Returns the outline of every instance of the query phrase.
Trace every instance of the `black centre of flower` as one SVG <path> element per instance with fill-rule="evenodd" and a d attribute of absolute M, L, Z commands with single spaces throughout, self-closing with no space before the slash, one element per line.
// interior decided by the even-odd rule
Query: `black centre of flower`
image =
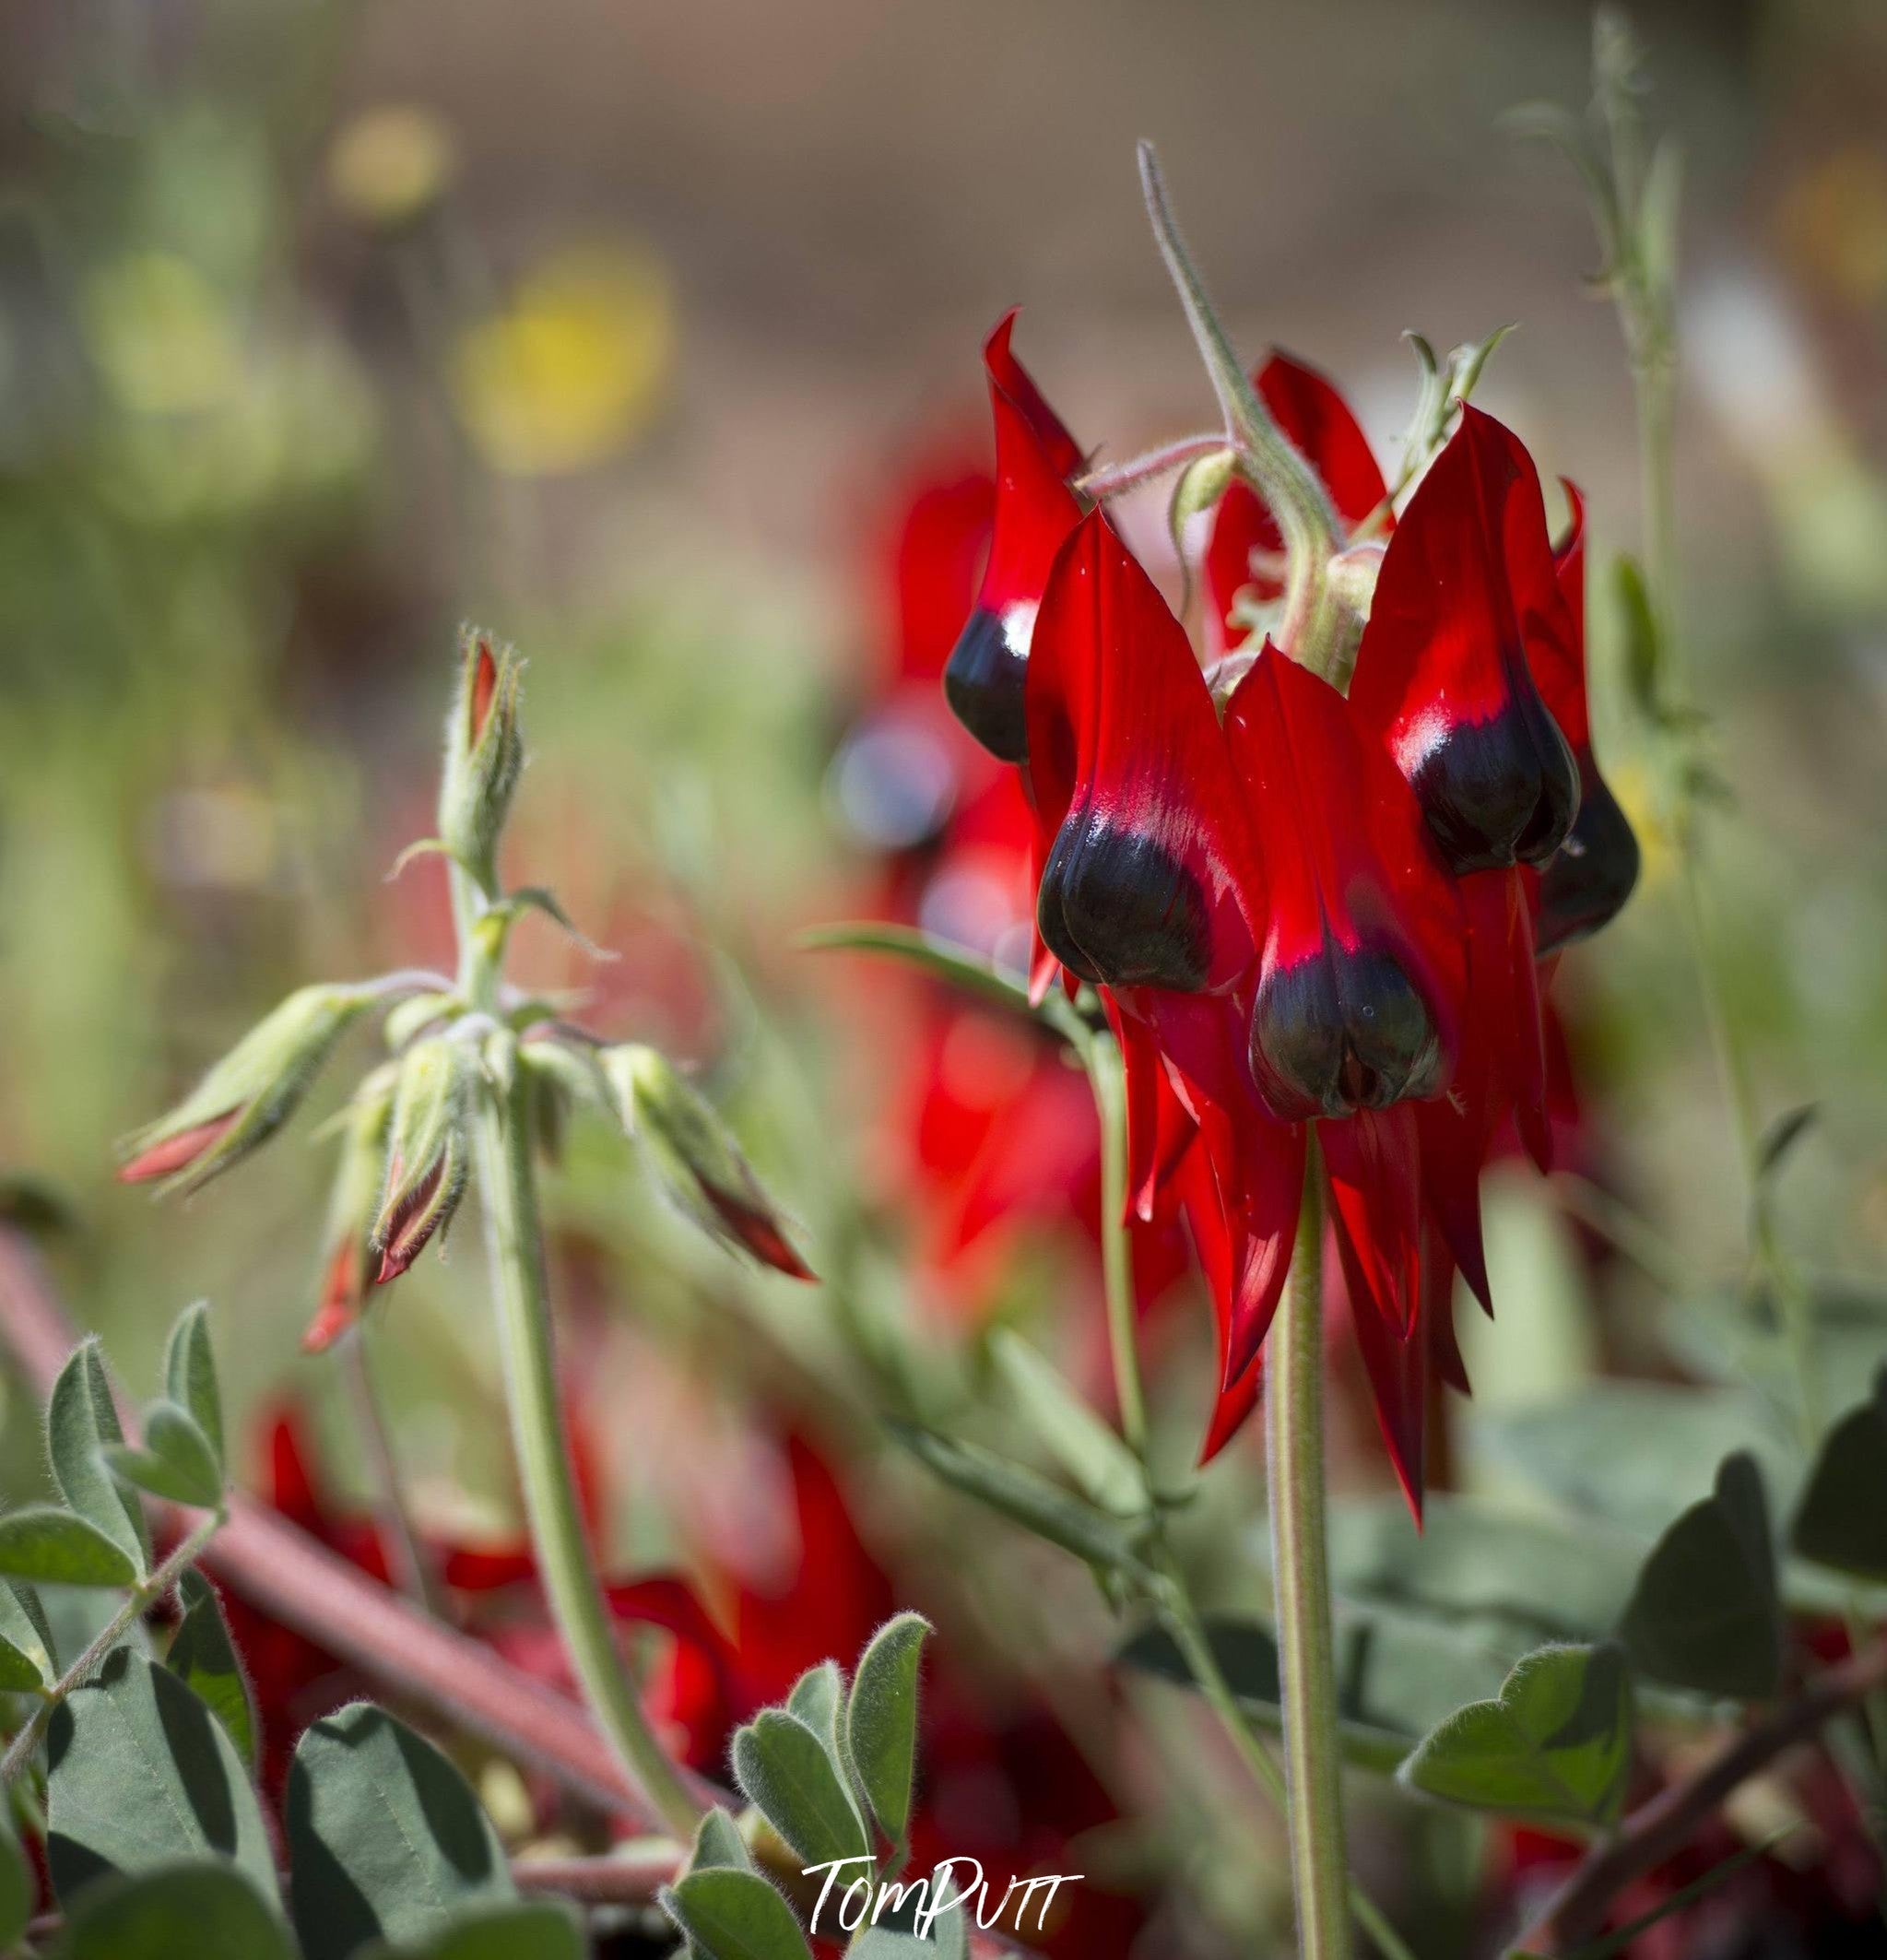
<path fill-rule="evenodd" d="M 1067 969 L 1088 982 L 1123 987 L 1147 986 L 1193 993 L 1204 987 L 1211 964 L 1207 905 L 1197 878 L 1167 850 L 1144 832 L 1116 826 L 1092 809 L 1077 809 L 1065 821 L 1044 869 L 1037 901 L 1037 921 L 1044 941 Z"/>
<path fill-rule="evenodd" d="M 1427 1096 L 1438 1086 L 1442 1057 L 1439 1037 L 1423 998 L 1393 955 L 1376 950 L 1342 950 L 1327 938 L 1321 952 L 1269 974 L 1258 990 L 1250 1027 L 1250 1059 L 1255 1080 L 1278 1116 L 1286 1120 L 1350 1116 L 1361 1109 L 1381 1109 L 1402 1098 Z"/>
<path fill-rule="evenodd" d="M 1640 870 L 1640 849 L 1631 825 L 1588 754 L 1580 754 L 1581 797 L 1578 811 L 1565 844 L 1541 874 L 1537 951 L 1543 955 L 1596 932 L 1619 913 L 1633 890 Z"/>
<path fill-rule="evenodd" d="M 1422 759 L 1410 779 L 1431 830 L 1450 866 L 1457 874 L 1524 863 L 1545 865 L 1567 836 L 1579 805 L 1579 773 L 1565 738 L 1530 683 L 1522 683 L 1498 714 L 1485 722 L 1457 724 Z"/>
<path fill-rule="evenodd" d="M 1020 763 L 1026 759 L 1027 738 L 1024 691 L 1027 664 L 1026 642 L 1019 650 L 1006 632 L 1003 615 L 980 606 L 971 612 L 946 666 L 943 683 L 947 701 L 959 720 L 985 749 L 1004 762 Z"/>

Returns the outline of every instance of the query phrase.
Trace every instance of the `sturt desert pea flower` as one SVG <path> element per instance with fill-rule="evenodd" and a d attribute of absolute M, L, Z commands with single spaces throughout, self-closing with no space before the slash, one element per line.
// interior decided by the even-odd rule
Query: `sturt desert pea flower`
<path fill-rule="evenodd" d="M 945 694 L 954 713 L 979 742 L 1004 762 L 1022 762 L 1027 741 L 1024 681 L 1038 605 L 1056 550 L 1080 516 L 1080 505 L 1067 484 L 1082 466 L 1082 453 L 1010 349 L 1013 311 L 996 326 L 984 348 L 995 427 L 997 487 L 993 537 L 979 596 L 945 668 Z"/>
<path fill-rule="evenodd" d="M 377 1268 L 371 1243 L 372 1225 L 381 1192 L 388 1134 L 399 1069 L 397 1063 L 386 1063 L 365 1079 L 340 1117 L 341 1145 L 330 1208 L 327 1244 L 323 1261 L 321 1289 L 314 1315 L 303 1335 L 302 1347 L 309 1353 L 323 1352 L 358 1320 Z"/>
<path fill-rule="evenodd" d="M 388 1124 L 384 1176 L 369 1242 L 379 1258 L 373 1283 L 385 1284 L 404 1274 L 432 1238 L 444 1233 L 465 1192 L 471 1155 L 469 1129 L 473 1100 L 480 1086 L 480 1062 L 475 1045 L 462 1033 L 429 1036 L 415 1043 L 398 1062 L 398 1077 Z"/>
<path fill-rule="evenodd" d="M 320 984 L 301 988 L 289 997 L 210 1069 L 186 1098 L 161 1118 L 128 1138 L 118 1178 L 126 1183 L 159 1181 L 164 1192 L 195 1190 L 267 1140 L 287 1122 L 347 1028 L 377 997 L 371 987 Z"/>
<path fill-rule="evenodd" d="M 1558 584 L 1572 629 L 1568 642 L 1538 641 L 1529 652 L 1540 693 L 1573 750 L 1580 775 L 1579 811 L 1563 848 L 1540 873 L 1536 944 L 1541 958 L 1597 931 L 1620 912 L 1634 888 L 1640 869 L 1640 850 L 1629 821 L 1598 769 L 1592 746 L 1586 681 L 1584 501 L 1574 486 L 1562 479 L 1573 513 L 1568 533 L 1554 550 Z"/>
<path fill-rule="evenodd" d="M 626 1133 L 640 1144 L 657 1180 L 679 1209 L 713 1237 L 744 1250 L 760 1262 L 798 1280 L 815 1278 L 793 1246 L 781 1215 L 713 1105 L 655 1048 L 631 1043 L 603 1050 L 598 1060 L 616 1100 L 618 1116 Z"/>
<path fill-rule="evenodd" d="M 517 713 L 521 661 L 515 652 L 476 628 L 465 627 L 460 633 L 458 683 L 447 722 L 438 813 L 439 837 L 454 858 L 488 895 L 496 890 L 495 853 L 523 766 L 524 743 Z"/>

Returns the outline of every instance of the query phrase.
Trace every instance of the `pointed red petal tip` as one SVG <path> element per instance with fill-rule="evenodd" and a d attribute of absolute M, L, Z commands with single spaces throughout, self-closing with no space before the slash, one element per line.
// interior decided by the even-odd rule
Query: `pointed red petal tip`
<path fill-rule="evenodd" d="M 388 1284 L 407 1272 L 433 1236 L 441 1221 L 439 1214 L 430 1209 L 443 1175 L 443 1163 L 435 1165 L 421 1180 L 402 1197 L 389 1222 L 373 1282 L 377 1286 Z M 402 1172 L 396 1159 L 390 1168 L 390 1179 L 396 1183 Z"/>
<path fill-rule="evenodd" d="M 361 1303 L 364 1259 L 360 1246 L 350 1238 L 338 1243 L 331 1256 L 316 1311 L 301 1339 L 302 1351 L 313 1355 L 326 1351 L 358 1318 Z"/>
<path fill-rule="evenodd" d="M 703 1184 L 702 1188 L 725 1229 L 750 1254 L 764 1264 L 796 1280 L 813 1281 L 818 1277 L 801 1258 L 774 1219 L 752 1204 L 724 1190 Z"/>
<path fill-rule="evenodd" d="M 985 341 L 983 351 L 985 371 L 993 387 L 1008 397 L 1021 413 L 1057 476 L 1065 481 L 1079 474 L 1086 463 L 1082 450 L 1051 407 L 1032 377 L 1012 351 L 1011 337 L 1019 308 L 1011 308 L 998 322 Z"/>
<path fill-rule="evenodd" d="M 475 747 L 482 736 L 494 697 L 498 668 L 489 640 L 482 635 L 476 643 L 475 665 L 469 699 L 469 744 Z"/>
<path fill-rule="evenodd" d="M 120 1166 L 116 1174 L 119 1182 L 135 1184 L 169 1176 L 188 1167 L 213 1148 L 238 1120 L 243 1111 L 240 1107 L 166 1138 L 148 1147 Z"/>

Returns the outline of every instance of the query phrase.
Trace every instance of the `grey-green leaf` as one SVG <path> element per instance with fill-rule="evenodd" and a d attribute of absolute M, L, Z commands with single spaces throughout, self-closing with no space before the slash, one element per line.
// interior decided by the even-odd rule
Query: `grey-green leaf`
<path fill-rule="evenodd" d="M 165 1392 L 169 1399 L 189 1413 L 221 1465 L 225 1447 L 219 1388 L 209 1335 L 207 1303 L 198 1302 L 186 1308 L 175 1323 L 168 1341 L 164 1367 Z"/>
<path fill-rule="evenodd" d="M 276 1912 L 241 1871 L 222 1862 L 202 1862 L 170 1867 L 130 1877 L 114 1877 L 88 1887 L 71 1909 L 65 1929 L 53 1952 L 56 1960 L 174 1960 L 185 1954 L 193 1960 L 294 1960 L 290 1941 Z"/>
<path fill-rule="evenodd" d="M 923 1645 L 932 1628 L 922 1616 L 909 1612 L 898 1614 L 876 1634 L 859 1659 L 846 1708 L 846 1742 L 850 1758 L 874 1814 L 892 1841 L 902 1840 L 909 1821 L 916 1736 L 919 1668 Z"/>
<path fill-rule="evenodd" d="M 864 1856 L 869 1851 L 863 1824 L 828 1747 L 796 1716 L 773 1707 L 763 1711 L 736 1734 L 733 1750 L 734 1773 L 741 1789 L 806 1866 Z"/>
<path fill-rule="evenodd" d="M 150 1547 L 141 1505 L 136 1496 L 122 1488 L 108 1471 L 100 1453 L 103 1447 L 122 1444 L 123 1436 L 97 1341 L 88 1339 L 75 1351 L 55 1382 L 47 1409 L 47 1442 L 54 1479 L 68 1506 L 124 1550 L 140 1576 L 147 1568 Z"/>
<path fill-rule="evenodd" d="M 292 1867 L 291 1898 L 294 1923 L 308 1960 L 343 1960 L 376 1938 L 402 1945 L 433 1937 L 464 1907 L 510 1902 L 515 1895 L 501 1847 L 472 1789 L 445 1756 L 418 1733 L 372 1704 L 356 1703 L 312 1725 L 297 1746 L 289 1775 L 284 1822 Z"/>
<path fill-rule="evenodd" d="M 707 1960 L 808 1960 L 808 1944 L 784 1899 L 766 1881 L 749 1871 L 716 1869 L 690 1873 L 659 1895 L 665 1910 Z"/>
<path fill-rule="evenodd" d="M 1622 1649 L 1609 1643 L 1596 1647 L 1550 1646 L 1522 1659 L 1504 1682 L 1497 1697 L 1461 1707 L 1428 1735 L 1402 1766 L 1400 1777 L 1409 1787 L 1450 1801 L 1506 1815 L 1598 1826 L 1614 1820 L 1622 1801 L 1632 1751 L 1633 1705 L 1629 1672 Z"/>
<path fill-rule="evenodd" d="M 108 1467 L 119 1480 L 159 1497 L 200 1509 L 214 1509 L 223 1499 L 223 1480 L 218 1458 L 195 1420 L 179 1404 L 160 1399 L 145 1411 L 143 1446 L 122 1444 L 103 1445 L 101 1453 Z"/>
<path fill-rule="evenodd" d="M 1827 1435 L 1798 1508 L 1791 1533 L 1793 1546 L 1803 1557 L 1826 1567 L 1879 1583 L 1887 1583 L 1887 1368 L 1876 1377 L 1872 1398 L 1845 1414 Z"/>
<path fill-rule="evenodd" d="M 1121 1522 L 1028 1469 L 976 1446 L 906 1423 L 892 1422 L 886 1425 L 893 1437 L 942 1480 L 1042 1537 L 1093 1564 L 1146 1576 L 1129 1531 Z"/>
<path fill-rule="evenodd" d="M 0 1575 L 29 1581 L 89 1587 L 127 1587 L 136 1583 L 142 1570 L 121 1542 L 74 1513 L 49 1506 L 31 1506 L 0 1517 Z"/>
<path fill-rule="evenodd" d="M 40 1599 L 29 1585 L 0 1581 L 0 1637 L 14 1653 L 25 1657 L 36 1670 L 38 1681 L 25 1685 L 51 1684 L 59 1672 L 56 1642 Z"/>
<path fill-rule="evenodd" d="M 420 1942 L 394 1945 L 377 1942 L 361 1952 L 358 1960 L 583 1960 L 587 1949 L 578 1920 L 569 1907 L 559 1902 L 541 1900 L 500 1904 L 458 1910 L 442 1930 Z"/>
<path fill-rule="evenodd" d="M 734 1817 L 725 1809 L 717 1806 L 703 1813 L 696 1831 L 687 1868 L 690 1871 L 722 1868 L 752 1871 L 752 1859 Z"/>
<path fill-rule="evenodd" d="M 1775 1694 L 1784 1664 L 1785 1627 L 1761 1472 L 1751 1456 L 1738 1451 L 1723 1460 L 1713 1494 L 1682 1513 L 1667 1530 L 1645 1562 L 1618 1629 L 1636 1668 L 1651 1679 L 1718 1695 L 1761 1700 Z"/>
<path fill-rule="evenodd" d="M 915 1931 L 895 1929 L 887 1925 L 869 1928 L 858 1934 L 847 1950 L 847 1960 L 963 1960 L 967 1951 L 967 1923 L 961 1906 L 953 1906 L 931 1924 L 928 1938 L 919 1938 Z"/>
<path fill-rule="evenodd" d="M 179 1586 L 185 1611 L 170 1646 L 164 1663 L 191 1687 L 223 1726 L 242 1762 L 253 1766 L 255 1760 L 255 1728 L 247 1683 L 213 1588 L 201 1575 L 192 1569 L 183 1574 Z"/>
<path fill-rule="evenodd" d="M 1128 1516 L 1145 1507 L 1144 1483 L 1139 1464 L 1121 1439 L 1038 1350 L 1008 1329 L 997 1329 L 990 1338 L 989 1350 L 1026 1433 L 1035 1435 L 1085 1497 L 1109 1511 Z"/>
<path fill-rule="evenodd" d="M 843 1676 L 836 1661 L 830 1658 L 803 1672 L 787 1696 L 785 1706 L 828 1745 L 834 1752 L 840 1747 L 840 1725 L 844 1692 Z"/>
<path fill-rule="evenodd" d="M 992 1003 L 1032 1019 L 1044 1018 L 1041 1010 L 1031 1006 L 1025 976 L 995 967 L 976 954 L 914 928 L 873 922 L 861 922 L 812 928 L 801 934 L 796 943 L 804 950 L 870 952 L 891 956 Z"/>
<path fill-rule="evenodd" d="M 48 1860 L 54 1887 L 64 1902 L 107 1871 L 143 1872 L 208 1855 L 230 1860 L 268 1898 L 276 1894 L 270 1838 L 245 1770 L 220 1725 L 181 1679 L 124 1647 L 111 1652 L 98 1675 L 54 1710 L 48 1726 Z"/>

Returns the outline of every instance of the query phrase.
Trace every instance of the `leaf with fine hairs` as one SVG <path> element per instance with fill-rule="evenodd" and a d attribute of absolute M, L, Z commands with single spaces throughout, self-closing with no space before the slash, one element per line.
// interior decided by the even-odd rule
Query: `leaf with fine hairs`
<path fill-rule="evenodd" d="M 213 1588 L 201 1575 L 194 1570 L 184 1572 L 179 1588 L 185 1609 L 165 1658 L 165 1665 L 190 1686 L 223 1726 L 242 1762 L 253 1766 L 255 1760 L 255 1730 L 248 1684 Z"/>
<path fill-rule="evenodd" d="M 218 1458 L 194 1418 L 175 1402 L 159 1399 L 145 1411 L 143 1445 L 106 1444 L 100 1452 L 108 1468 L 121 1482 L 171 1502 L 201 1509 L 215 1509 L 223 1499 L 223 1479 Z"/>
<path fill-rule="evenodd" d="M 806 1865 L 866 1856 L 870 1849 L 866 1832 L 841 1767 L 824 1742 L 797 1717 L 779 1708 L 769 1708 L 736 1733 L 733 1748 L 734 1770 L 741 1789 Z"/>
<path fill-rule="evenodd" d="M 356 1960 L 584 1960 L 588 1949 L 574 1912 L 561 1902 L 539 1900 L 458 1908 L 442 1930 L 420 1942 L 394 1944 L 377 1942 L 360 1951 Z"/>
<path fill-rule="evenodd" d="M 172 1328 L 167 1345 L 164 1367 L 165 1393 L 171 1400 L 187 1412 L 209 1446 L 220 1469 L 223 1460 L 224 1442 L 220 1394 L 208 1330 L 207 1303 L 198 1302 L 186 1308 Z"/>
<path fill-rule="evenodd" d="M 846 1747 L 877 1821 L 894 1842 L 902 1840 L 909 1822 L 916 1740 L 919 1666 L 924 1644 L 932 1628 L 921 1615 L 909 1612 L 898 1614 L 876 1634 L 859 1659 L 845 1713 Z"/>
<path fill-rule="evenodd" d="M 1824 1567 L 1879 1583 L 1887 1583 L 1887 1367 L 1875 1379 L 1872 1397 L 1847 1411 L 1828 1433 L 1794 1518 L 1791 1535 L 1792 1546 L 1802 1557 Z"/>
<path fill-rule="evenodd" d="M 75 1513 L 50 1506 L 31 1506 L 0 1517 L 0 1576 L 34 1582 L 85 1587 L 129 1587 L 137 1581 L 141 1571 L 123 1544 Z"/>
<path fill-rule="evenodd" d="M 786 1902 L 769 1883 L 750 1871 L 712 1868 L 690 1873 L 659 1895 L 663 1907 L 705 1960 L 809 1960 L 808 1944 Z"/>
<path fill-rule="evenodd" d="M 46 1424 L 48 1450 L 54 1479 L 68 1507 L 123 1550 L 140 1577 L 148 1568 L 150 1544 L 141 1505 L 135 1494 L 123 1489 L 107 1470 L 100 1451 L 107 1446 L 122 1445 L 124 1439 L 96 1339 L 81 1342 L 57 1377 L 48 1403 Z"/>
<path fill-rule="evenodd" d="M 133 1876 L 112 1877 L 88 1885 L 73 1905 L 65 1931 L 53 1951 L 56 1960 L 174 1960 L 186 1953 L 192 1960 L 294 1960 L 292 1945 L 277 1912 L 241 1871 L 215 1860 L 166 1867 Z"/>

